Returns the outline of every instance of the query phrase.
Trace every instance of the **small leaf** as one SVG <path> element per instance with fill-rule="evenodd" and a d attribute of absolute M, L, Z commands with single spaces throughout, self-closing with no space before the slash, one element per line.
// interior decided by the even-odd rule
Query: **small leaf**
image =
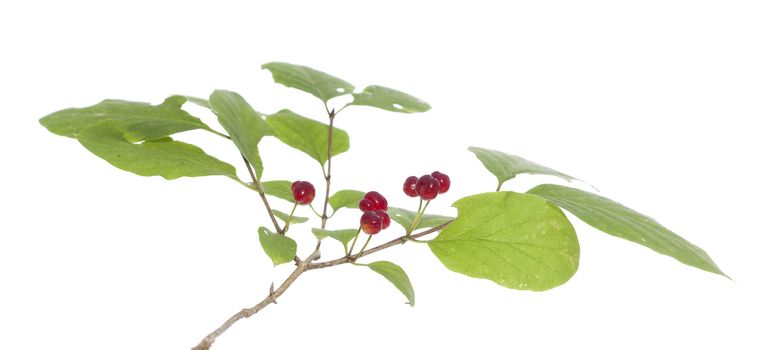
<path fill-rule="evenodd" d="M 114 122 L 123 132 L 125 140 L 132 143 L 140 141 L 155 139 L 167 136 L 184 131 L 198 129 L 210 130 L 208 126 L 180 108 L 188 100 L 182 96 L 172 96 L 159 105 L 151 105 L 146 103 L 117 100 L 105 100 L 93 106 L 82 108 L 72 108 L 58 111 L 40 119 L 40 123 L 53 133 L 61 136 L 74 137 L 82 130 L 97 123 L 109 120 Z"/>
<path fill-rule="evenodd" d="M 244 157 L 253 165 L 257 178 L 261 177 L 263 170 L 263 165 L 259 153 L 258 144 L 264 136 L 273 135 L 268 125 L 256 111 L 238 94 L 234 92 L 223 90 L 216 90 L 211 95 L 209 99 L 209 103 L 213 111 L 218 117 L 219 122 L 227 132 Z"/>
<path fill-rule="evenodd" d="M 292 203 L 294 203 L 294 199 L 293 194 L 291 190 L 291 186 L 292 182 L 285 180 L 276 180 L 272 181 L 267 181 L 261 183 L 264 192 L 268 195 L 274 196 Z"/>
<path fill-rule="evenodd" d="M 578 269 L 580 248 L 574 228 L 559 209 L 537 196 L 510 192 L 492 192 L 462 198 L 454 204 L 458 211 L 458 217 L 435 238 L 427 242 L 429 247 L 445 266 L 451 270 L 471 277 L 488 279 L 502 286 L 515 289 L 541 291 L 561 285 L 571 278 Z"/>
<path fill-rule="evenodd" d="M 486 168 L 497 177 L 499 184 L 499 188 L 505 182 L 513 178 L 517 175 L 522 173 L 550 175 L 559 177 L 569 181 L 576 180 L 573 177 L 517 156 L 504 153 L 499 151 L 475 147 L 470 147 L 469 151 L 473 152 Z"/>
<path fill-rule="evenodd" d="M 334 97 L 348 94 L 353 92 L 354 86 L 343 80 L 317 70 L 308 67 L 281 62 L 274 62 L 262 65 L 262 68 L 268 70 L 272 73 L 274 81 L 283 85 L 301 90 L 311 94 L 325 102 Z"/>
<path fill-rule="evenodd" d="M 408 229 L 412 225 L 417 213 L 415 212 L 399 208 L 391 207 L 387 208 L 391 219 L 401 225 L 404 229 Z M 431 214 L 424 214 L 416 228 L 413 230 L 424 228 L 434 227 L 448 222 L 456 218 L 451 217 Z"/>
<path fill-rule="evenodd" d="M 259 240 L 262 247 L 265 252 L 271 259 L 274 265 L 278 265 L 292 261 L 296 255 L 297 244 L 294 240 L 286 236 L 274 233 L 264 227 L 260 227 L 258 232 L 259 234 Z"/>
<path fill-rule="evenodd" d="M 273 209 L 272 208 L 273 215 L 280 219 L 285 223 L 289 221 L 290 224 L 299 224 L 307 222 L 310 218 L 296 216 L 292 216 L 290 220 L 287 219 L 289 219 L 289 214 Z"/>
<path fill-rule="evenodd" d="M 168 137 L 147 141 L 137 144 L 129 142 L 125 137 L 121 128 L 113 121 L 107 120 L 78 131 L 77 138 L 80 143 L 94 154 L 110 163 L 115 167 L 144 176 L 161 176 L 167 179 L 174 179 L 185 176 L 190 177 L 218 175 L 227 176 L 237 180 L 235 167 L 208 155 L 201 149 L 193 145 L 173 140 Z"/>
<path fill-rule="evenodd" d="M 409 305 L 414 306 L 415 304 L 415 294 L 410 280 L 404 270 L 399 266 L 393 263 L 386 261 L 378 261 L 366 265 L 373 271 L 378 273 L 392 283 L 407 299 Z"/>
<path fill-rule="evenodd" d="M 705 251 L 669 230 L 653 219 L 604 197 L 580 190 L 558 185 L 539 185 L 528 192 L 542 197 L 554 204 L 569 211 L 588 224 L 608 234 L 631 241 L 649 248 L 659 253 L 672 257 L 685 264 L 716 274 L 725 275 Z"/>
<path fill-rule="evenodd" d="M 351 105 L 362 105 L 376 107 L 389 111 L 407 113 L 425 112 L 431 108 L 429 104 L 415 97 L 397 90 L 375 85 L 366 87 L 361 93 L 353 93 L 354 100 Z"/>
<path fill-rule="evenodd" d="M 354 190 L 340 190 L 333 194 L 329 199 L 329 203 L 335 212 L 342 208 L 351 208 L 358 209 L 358 202 L 364 198 L 365 193 L 360 191 Z"/>
<path fill-rule="evenodd" d="M 355 236 L 359 233 L 358 229 L 331 230 L 327 230 L 315 228 L 313 228 L 312 231 L 315 236 L 319 239 L 324 239 L 322 238 L 328 237 L 332 238 L 342 243 L 346 252 L 348 244 L 355 238 Z"/>
<path fill-rule="evenodd" d="M 323 165 L 328 160 L 328 139 L 329 125 L 301 116 L 289 110 L 282 110 L 266 118 L 267 122 L 273 130 L 275 136 L 285 144 L 301 151 L 305 153 Z M 349 137 L 346 132 L 334 127 L 332 155 L 335 156 L 349 150 Z"/>

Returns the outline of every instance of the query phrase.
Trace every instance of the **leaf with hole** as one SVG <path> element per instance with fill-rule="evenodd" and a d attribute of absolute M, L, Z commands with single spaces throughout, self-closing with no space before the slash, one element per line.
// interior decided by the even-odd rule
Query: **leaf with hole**
<path fill-rule="evenodd" d="M 235 168 L 230 165 L 206 154 L 203 150 L 193 145 L 173 140 L 168 137 L 146 141 L 136 144 L 129 141 L 125 138 L 123 129 L 114 121 L 108 120 L 96 124 L 79 131 L 77 135 L 78 141 L 91 152 L 116 167 L 143 176 L 161 176 L 167 179 L 175 179 L 181 177 L 193 177 L 219 175 L 226 176 L 238 181 Z"/>
<path fill-rule="evenodd" d="M 111 121 L 123 131 L 124 139 L 132 143 L 164 137 L 180 132 L 197 129 L 211 130 L 208 126 L 182 109 L 182 105 L 187 101 L 187 97 L 179 96 L 171 96 L 159 105 L 153 105 L 146 103 L 117 100 L 105 100 L 93 106 L 82 108 L 72 108 L 58 111 L 40 119 L 40 123 L 52 133 L 63 136 L 74 137 L 82 130 L 95 124 L 105 121 Z"/>
<path fill-rule="evenodd" d="M 350 103 L 354 105 L 371 106 L 389 111 L 407 113 L 426 112 L 431 108 L 428 103 L 415 97 L 400 91 L 376 85 L 372 85 L 365 88 L 362 92 L 353 94 L 354 100 Z"/>
<path fill-rule="evenodd" d="M 270 258 L 275 266 L 292 261 L 296 255 L 297 244 L 294 240 L 286 236 L 275 233 L 264 227 L 260 227 L 258 231 L 260 244 L 265 252 Z"/>
<path fill-rule="evenodd" d="M 258 149 L 258 145 L 262 138 L 273 134 L 269 126 L 257 112 L 237 93 L 224 90 L 215 90 L 211 95 L 209 99 L 209 103 L 213 111 L 218 117 L 219 122 L 228 133 L 231 139 L 238 148 L 243 156 L 254 166 L 256 177 L 261 177 L 263 170 L 263 166 Z"/>
<path fill-rule="evenodd" d="M 393 207 L 388 207 L 388 213 L 391 219 L 402 226 L 404 229 L 408 229 L 412 225 L 417 213 L 409 210 Z M 455 219 L 453 217 L 431 214 L 424 214 L 417 226 L 414 230 L 424 228 L 434 227 L 448 222 Z"/>
<path fill-rule="evenodd" d="M 565 174 L 530 161 L 518 156 L 507 154 L 499 151 L 475 147 L 470 147 L 469 151 L 473 152 L 488 170 L 495 175 L 499 183 L 499 188 L 505 182 L 522 173 L 533 174 L 551 175 L 559 177 L 569 181 L 575 180 L 575 178 Z"/>
<path fill-rule="evenodd" d="M 281 62 L 273 62 L 262 65 L 262 68 L 269 70 L 272 74 L 274 81 L 283 85 L 310 93 L 324 102 L 334 97 L 348 94 L 353 92 L 354 86 L 343 80 L 320 71 L 308 67 Z"/>
<path fill-rule="evenodd" d="M 672 257 L 685 264 L 707 271 L 726 276 L 705 251 L 669 230 L 651 218 L 604 197 L 580 190 L 568 187 L 556 185 L 539 185 L 528 192 L 542 197 L 554 204 L 567 210 L 588 224 L 606 233 L 647 247 L 659 253 Z"/>
<path fill-rule="evenodd" d="M 343 244 L 346 253 L 348 245 L 355 237 L 359 233 L 358 229 L 331 230 L 327 230 L 323 229 L 313 228 L 312 231 L 315 236 L 319 239 L 329 237 L 338 241 Z"/>
<path fill-rule="evenodd" d="M 366 266 L 375 272 L 381 275 L 395 286 L 407 299 L 410 306 L 415 306 L 415 294 L 412 285 L 408 276 L 401 267 L 393 263 L 386 261 L 378 261 L 368 264 L 356 264 L 360 266 Z"/>
<path fill-rule="evenodd" d="M 335 193 L 329 198 L 329 202 L 334 212 L 335 212 L 342 208 L 347 208 L 358 209 L 358 202 L 364 198 L 365 193 L 360 191 L 354 190 L 340 190 Z"/>
<path fill-rule="evenodd" d="M 541 291 L 561 285 L 571 278 L 577 270 L 580 250 L 575 230 L 561 210 L 535 195 L 506 192 L 492 192 L 465 197 L 453 204 L 458 210 L 458 217 L 435 238 L 427 242 L 430 249 L 445 266 L 451 270 L 468 276 L 490 280 L 502 286 L 515 289 Z"/>
<path fill-rule="evenodd" d="M 322 165 L 325 164 L 328 158 L 328 141 L 329 125 L 301 116 L 289 110 L 282 110 L 266 118 L 267 122 L 273 130 L 275 136 L 285 144 L 301 151 L 305 153 L 317 161 Z M 340 154 L 349 150 L 349 137 L 346 132 L 338 128 L 334 128 L 333 136 L 332 155 L 335 156 Z"/>

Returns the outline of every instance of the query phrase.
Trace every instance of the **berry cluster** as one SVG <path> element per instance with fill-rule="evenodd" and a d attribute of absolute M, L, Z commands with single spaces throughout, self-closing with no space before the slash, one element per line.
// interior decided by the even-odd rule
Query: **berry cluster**
<path fill-rule="evenodd" d="M 411 176 L 406 179 L 403 186 L 403 190 L 409 197 L 420 197 L 424 200 L 428 201 L 436 198 L 438 194 L 444 194 L 449 190 L 450 184 L 450 180 L 449 176 L 436 170 L 430 175 L 424 175 L 420 177 Z"/>
<path fill-rule="evenodd" d="M 309 182 L 305 181 L 294 181 L 291 186 L 293 197 L 296 203 L 302 205 L 308 205 L 314 200 L 315 196 L 315 189 L 313 185 Z"/>
<path fill-rule="evenodd" d="M 380 231 L 389 227 L 391 223 L 391 219 L 387 212 L 388 206 L 386 198 L 376 191 L 372 191 L 367 193 L 366 193 L 363 199 L 359 201 L 358 206 L 363 213 L 360 219 L 361 228 L 366 234 L 373 235 L 379 233 Z"/>

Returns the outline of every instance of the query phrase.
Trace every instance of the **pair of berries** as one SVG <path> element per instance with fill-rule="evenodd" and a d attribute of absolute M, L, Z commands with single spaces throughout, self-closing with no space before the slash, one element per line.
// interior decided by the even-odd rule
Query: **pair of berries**
<path fill-rule="evenodd" d="M 405 194 L 411 197 L 415 197 L 419 196 L 424 200 L 431 200 L 436 198 L 438 194 L 444 194 L 449 190 L 450 184 L 450 180 L 449 176 L 436 170 L 430 175 L 425 175 L 418 178 L 415 176 L 411 176 L 406 179 L 403 186 L 403 190 Z"/>
<path fill-rule="evenodd" d="M 314 200 L 315 196 L 315 189 L 313 185 L 309 182 L 305 181 L 294 181 L 291 186 L 293 197 L 296 203 L 302 205 L 309 205 Z"/>
<path fill-rule="evenodd" d="M 391 223 L 391 219 L 387 212 L 388 206 L 386 198 L 376 191 L 372 191 L 367 193 L 366 193 L 363 199 L 359 201 L 358 206 L 363 213 L 360 219 L 361 228 L 366 234 L 373 235 L 379 233 L 380 231 L 389 227 Z"/>

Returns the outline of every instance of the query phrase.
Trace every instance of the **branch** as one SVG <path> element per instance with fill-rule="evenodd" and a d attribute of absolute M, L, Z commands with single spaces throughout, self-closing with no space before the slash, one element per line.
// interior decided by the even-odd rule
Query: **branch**
<path fill-rule="evenodd" d="M 418 233 L 408 236 L 410 237 L 403 236 L 367 250 L 362 253 L 362 257 L 391 247 L 402 244 L 411 239 L 415 239 L 441 230 L 448 226 L 453 220 L 447 222 Z M 360 257 L 359 253 L 354 255 L 346 256 L 341 258 L 325 262 L 315 263 L 310 262 L 308 265 L 308 270 L 319 269 L 339 265 L 356 261 Z"/>
<path fill-rule="evenodd" d="M 242 158 L 251 177 L 254 185 L 263 202 L 266 209 L 277 233 L 280 234 L 284 234 L 284 231 L 282 230 L 277 222 L 272 210 L 268 202 L 265 194 L 261 184 L 254 173 L 250 164 L 248 160 L 242 154 Z"/>
<path fill-rule="evenodd" d="M 258 304 L 250 308 L 244 309 L 235 314 L 219 327 L 207 336 L 195 347 L 191 350 L 208 350 L 215 340 L 219 336 L 229 329 L 233 324 L 242 319 L 250 317 L 269 305 L 275 302 L 278 297 L 282 295 L 301 274 L 307 270 L 307 263 L 300 263 L 292 273 L 281 285 Z"/>

